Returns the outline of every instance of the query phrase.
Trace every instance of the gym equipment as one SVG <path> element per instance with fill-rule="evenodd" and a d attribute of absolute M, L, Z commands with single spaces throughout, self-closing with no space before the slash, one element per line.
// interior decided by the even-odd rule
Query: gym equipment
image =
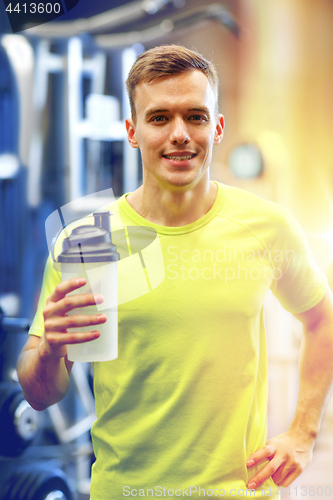
<path fill-rule="evenodd" d="M 73 500 L 73 496 L 66 476 L 61 469 L 41 465 L 32 468 L 31 466 L 21 467 L 11 473 L 2 489 L 1 500 Z"/>
<path fill-rule="evenodd" d="M 0 455 L 9 457 L 13 457 L 21 454 L 25 448 L 31 445 L 37 435 L 40 428 L 40 415 L 29 404 L 24 398 L 20 387 L 18 383 L 10 382 L 2 382 L 0 385 L 0 419 L 1 423 L 0 440 Z"/>

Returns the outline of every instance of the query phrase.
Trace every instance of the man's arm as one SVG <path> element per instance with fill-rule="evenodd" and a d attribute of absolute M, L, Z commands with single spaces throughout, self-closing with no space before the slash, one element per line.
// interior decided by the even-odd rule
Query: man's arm
<path fill-rule="evenodd" d="M 67 393 L 69 386 L 69 375 L 73 364 L 64 357 L 51 359 L 48 355 L 43 355 L 42 338 L 31 335 L 28 340 L 20 355 L 17 365 L 18 378 L 22 387 L 24 397 L 34 409 L 40 411 L 61 400 Z"/>
<path fill-rule="evenodd" d="M 73 279 L 59 283 L 47 301 L 43 314 L 45 331 L 41 338 L 31 335 L 21 353 L 17 365 L 18 376 L 25 398 L 33 408 L 40 411 L 61 400 L 67 393 L 69 386 L 69 376 L 73 363 L 67 359 L 67 344 L 87 342 L 99 337 L 99 332 L 95 330 L 88 332 L 67 332 L 67 328 L 74 328 L 100 324 L 106 322 L 106 316 L 102 314 L 98 315 L 80 315 L 66 316 L 67 311 L 103 302 L 103 298 L 99 296 L 79 294 L 66 296 L 68 293 L 81 287 L 85 284 L 85 280 Z"/>
<path fill-rule="evenodd" d="M 303 324 L 304 333 L 300 356 L 299 371 L 299 387 L 297 404 L 294 416 L 288 431 L 267 441 L 266 446 L 258 450 L 248 457 L 247 465 L 250 473 L 250 467 L 264 460 L 269 461 L 248 483 L 247 487 L 252 489 L 258 487 L 271 476 L 277 485 L 287 487 L 299 476 L 311 461 L 314 444 L 319 431 L 324 409 L 333 382 L 333 299 L 332 292 L 328 289 L 323 299 L 313 308 L 303 313 L 295 315 Z"/>

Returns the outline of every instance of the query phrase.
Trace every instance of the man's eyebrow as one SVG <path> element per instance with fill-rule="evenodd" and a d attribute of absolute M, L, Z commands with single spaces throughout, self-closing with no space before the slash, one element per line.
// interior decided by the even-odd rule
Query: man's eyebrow
<path fill-rule="evenodd" d="M 208 115 L 209 117 L 210 115 L 210 113 L 208 108 L 204 106 L 200 107 L 195 107 L 190 109 L 189 111 L 196 112 L 204 113 Z"/>
<path fill-rule="evenodd" d="M 145 112 L 145 116 L 147 117 L 155 114 L 164 113 L 170 112 L 170 110 L 165 108 L 148 108 Z M 204 113 L 210 116 L 210 113 L 208 108 L 204 106 L 194 106 L 194 107 L 187 110 L 190 112 L 197 112 Z"/>
<path fill-rule="evenodd" d="M 145 112 L 145 116 L 150 116 L 154 114 L 164 113 L 169 111 L 168 109 L 156 108 L 148 108 Z"/>

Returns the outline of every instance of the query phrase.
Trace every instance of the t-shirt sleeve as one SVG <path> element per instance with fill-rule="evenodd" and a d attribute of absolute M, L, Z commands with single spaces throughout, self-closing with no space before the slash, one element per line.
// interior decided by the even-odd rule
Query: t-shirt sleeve
<path fill-rule="evenodd" d="M 327 281 L 326 277 L 317 264 L 310 249 L 304 233 L 298 222 L 287 212 L 282 210 L 276 222 L 275 232 L 276 236 L 271 254 L 272 263 L 274 270 L 273 274 L 274 276 L 271 287 L 272 291 L 286 310 L 294 314 L 300 313 L 308 310 L 315 306 L 323 297 L 327 288 Z"/>
<path fill-rule="evenodd" d="M 37 309 L 36 313 L 29 331 L 29 334 L 34 335 L 41 337 L 44 332 L 44 322 L 43 311 L 45 307 L 47 298 L 51 295 L 57 285 L 57 284 L 61 282 L 61 273 L 53 268 L 52 260 L 50 256 L 47 260 L 45 267 L 42 286 Z"/>

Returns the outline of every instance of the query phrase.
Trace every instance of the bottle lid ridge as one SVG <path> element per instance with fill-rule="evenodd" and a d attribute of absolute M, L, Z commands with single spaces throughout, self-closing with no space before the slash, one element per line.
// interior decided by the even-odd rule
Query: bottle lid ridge
<path fill-rule="evenodd" d="M 110 212 L 97 212 L 93 214 L 95 225 L 83 225 L 75 227 L 69 236 L 62 241 L 62 251 L 59 255 L 57 261 L 61 263 L 83 263 L 104 262 L 116 261 L 120 259 L 120 255 L 117 251 L 116 245 L 113 244 L 111 239 L 110 224 L 109 220 L 110 216 Z"/>

